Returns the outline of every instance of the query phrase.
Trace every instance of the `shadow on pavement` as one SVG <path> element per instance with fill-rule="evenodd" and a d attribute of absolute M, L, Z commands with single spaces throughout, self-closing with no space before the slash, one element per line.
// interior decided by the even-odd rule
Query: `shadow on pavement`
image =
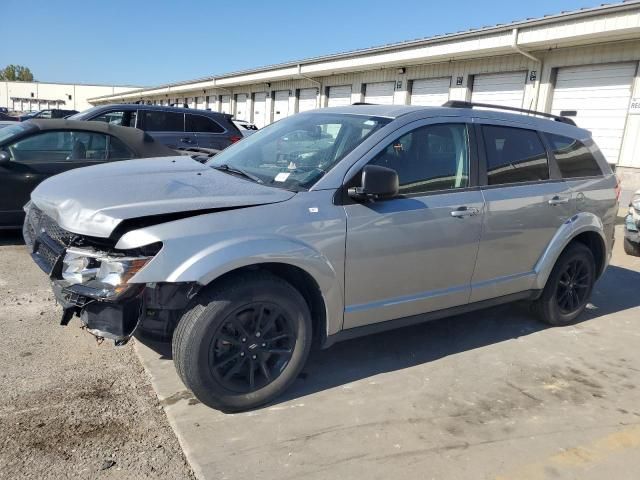
<path fill-rule="evenodd" d="M 19 245 L 24 245 L 24 241 L 23 239 L 21 230 L 17 229 L 16 230 L 10 229 L 12 230 L 0 230 L 0 246 Z"/>
<path fill-rule="evenodd" d="M 312 352 L 303 372 L 289 390 L 271 405 L 283 402 L 387 372 L 403 369 L 433 361 L 444 357 L 528 335 L 549 328 L 534 317 L 527 302 L 519 302 L 429 322 L 339 343 L 326 350 L 316 350 Z M 640 306 L 640 298 L 636 290 L 640 284 L 640 272 L 611 265 L 595 287 L 590 307 L 581 317 L 581 322 L 594 320 L 602 316 Z M 143 343 L 162 355 L 162 359 L 171 360 L 171 343 L 160 343 L 142 339 Z"/>

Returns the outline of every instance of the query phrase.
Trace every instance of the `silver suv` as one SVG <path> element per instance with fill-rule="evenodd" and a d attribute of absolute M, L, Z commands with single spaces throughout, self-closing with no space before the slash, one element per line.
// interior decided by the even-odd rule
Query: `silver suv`
<path fill-rule="evenodd" d="M 363 105 L 312 111 L 281 120 L 230 147 L 204 165 L 185 156 L 120 162 L 70 171 L 43 182 L 32 194 L 23 233 L 34 260 L 51 278 L 56 297 L 63 306 L 62 324 L 77 315 L 90 333 L 122 344 L 136 331 L 172 337 L 173 358 L 181 379 L 204 404 L 227 411 L 245 410 L 269 402 L 285 390 L 300 374 L 314 340 L 324 349 L 337 341 L 516 300 L 530 299 L 542 320 L 553 325 L 569 325 L 584 311 L 594 284 L 609 263 L 617 208 L 617 180 L 588 133 L 565 119 L 528 111 L 529 115 L 484 109 L 460 101 L 443 108 Z"/>

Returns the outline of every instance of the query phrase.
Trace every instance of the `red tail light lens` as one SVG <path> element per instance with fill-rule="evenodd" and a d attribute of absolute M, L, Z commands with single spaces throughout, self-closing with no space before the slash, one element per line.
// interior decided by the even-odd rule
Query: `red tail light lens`
<path fill-rule="evenodd" d="M 616 196 L 616 200 L 618 203 L 620 198 L 621 192 L 621 183 L 620 179 L 616 176 L 616 185 L 615 190 Z"/>
<path fill-rule="evenodd" d="M 241 140 L 242 138 L 242 136 L 231 136 L 230 139 L 232 143 L 235 143 Z"/>

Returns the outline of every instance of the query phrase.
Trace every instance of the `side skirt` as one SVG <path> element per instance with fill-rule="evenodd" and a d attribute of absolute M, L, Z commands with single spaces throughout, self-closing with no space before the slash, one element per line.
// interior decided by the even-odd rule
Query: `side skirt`
<path fill-rule="evenodd" d="M 447 317 L 454 316 L 521 300 L 536 300 L 541 294 L 542 290 L 528 290 L 525 291 L 459 306 L 411 316 L 377 323 L 358 327 L 341 331 L 325 338 L 322 344 L 323 349 L 327 348 L 338 342 L 395 329 L 418 324 Z"/>

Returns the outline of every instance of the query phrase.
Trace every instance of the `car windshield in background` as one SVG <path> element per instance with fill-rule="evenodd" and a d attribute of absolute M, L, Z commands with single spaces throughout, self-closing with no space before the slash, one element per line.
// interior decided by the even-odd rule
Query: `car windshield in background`
<path fill-rule="evenodd" d="M 16 123 L 5 127 L 0 130 L 0 143 L 2 143 L 6 140 L 10 139 L 15 135 L 20 134 L 33 128 L 29 123 Z"/>
<path fill-rule="evenodd" d="M 259 131 L 216 155 L 207 165 L 234 174 L 239 174 L 266 185 L 293 190 L 308 189 L 336 164 L 372 133 L 389 122 L 386 118 L 341 114 L 314 114 L 298 115 L 281 120 Z"/>

